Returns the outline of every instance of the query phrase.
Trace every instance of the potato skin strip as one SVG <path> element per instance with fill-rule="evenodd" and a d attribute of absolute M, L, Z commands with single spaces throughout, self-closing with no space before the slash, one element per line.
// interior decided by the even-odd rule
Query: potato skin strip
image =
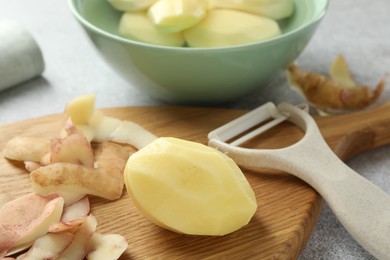
<path fill-rule="evenodd" d="M 65 162 L 77 164 L 92 168 L 94 164 L 94 160 L 93 151 L 90 143 L 83 133 L 79 130 L 72 126 L 67 129 L 67 135 L 62 138 L 54 138 L 50 140 L 51 148 L 50 163 L 61 162 Z"/>
<path fill-rule="evenodd" d="M 89 250 L 87 257 L 87 259 L 92 260 L 111 260 L 118 259 L 127 248 L 128 246 L 128 242 L 125 238 L 120 235 L 116 234 L 101 234 L 95 232 L 92 236 L 88 244 Z"/>
<path fill-rule="evenodd" d="M 308 102 L 317 108 L 325 111 L 334 110 L 355 110 L 362 109 L 376 102 L 381 95 L 386 84 L 386 77 L 382 78 L 376 86 L 375 89 L 365 85 L 347 86 L 340 84 L 341 79 L 337 81 L 329 77 L 316 73 L 304 71 L 294 64 L 291 64 L 288 68 L 288 74 L 289 84 L 294 88 L 301 92 Z"/>
<path fill-rule="evenodd" d="M 87 194 L 96 196 L 111 200 L 119 199 L 122 194 L 124 185 L 123 174 L 124 168 L 129 155 L 129 148 L 125 148 L 117 144 L 111 143 L 102 143 L 96 150 L 95 156 L 98 164 L 98 168 L 91 168 L 69 163 L 55 163 L 44 166 L 37 169 L 30 174 L 30 179 L 32 183 L 33 190 L 39 194 L 44 195 L 58 191 L 75 192 L 82 194 Z"/>
<path fill-rule="evenodd" d="M 67 230 L 71 229 L 80 225 L 83 223 L 90 213 L 90 205 L 89 201 L 88 196 L 84 196 L 83 198 L 77 201 L 70 205 L 64 207 L 60 221 L 50 226 L 48 231 L 51 233 L 63 232 Z"/>
<path fill-rule="evenodd" d="M 17 136 L 8 141 L 5 146 L 3 150 L 3 155 L 8 159 L 20 161 L 28 161 L 39 162 L 44 155 L 50 151 L 50 144 L 48 138 L 31 137 L 23 136 Z"/>
<path fill-rule="evenodd" d="M 73 234 L 65 232 L 59 233 L 54 234 L 48 233 L 34 241 L 34 242 L 30 249 L 25 253 L 17 257 L 18 260 L 41 259 L 53 260 L 57 258 L 59 254 L 63 251 L 69 246 L 73 239 Z"/>
<path fill-rule="evenodd" d="M 45 197 L 40 196 L 34 193 L 31 193 L 6 203 L 0 210 L 0 257 L 2 257 L 12 248 L 30 242 L 47 233 L 49 226 L 59 221 L 62 214 L 63 206 L 63 198 L 56 195 L 52 195 Z"/>

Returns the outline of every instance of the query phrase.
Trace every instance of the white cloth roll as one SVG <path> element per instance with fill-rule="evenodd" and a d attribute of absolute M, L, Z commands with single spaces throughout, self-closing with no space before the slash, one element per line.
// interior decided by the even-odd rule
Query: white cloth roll
<path fill-rule="evenodd" d="M 28 31 L 23 28 L 19 23 L 12 21 L 1 21 L 0 24 L 0 91 L 16 85 L 41 74 L 44 70 L 44 61 L 42 53 L 38 45 Z"/>

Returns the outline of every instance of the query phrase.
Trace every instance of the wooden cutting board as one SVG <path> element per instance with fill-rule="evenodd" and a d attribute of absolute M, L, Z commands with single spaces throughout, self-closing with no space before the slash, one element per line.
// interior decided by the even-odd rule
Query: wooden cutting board
<path fill-rule="evenodd" d="M 266 169 L 259 172 L 253 172 L 243 169 L 256 194 L 259 208 L 249 224 L 236 232 L 222 237 L 194 236 L 173 233 L 152 224 L 141 215 L 125 191 L 122 198 L 113 202 L 97 198 L 91 198 L 92 210 L 98 221 L 98 231 L 102 233 L 117 233 L 126 237 L 130 245 L 120 259 L 296 259 L 309 239 L 321 211 L 322 199 L 311 187 L 290 174 Z M 127 107 L 103 109 L 105 114 L 119 118 L 135 121 L 159 136 L 172 136 L 207 144 L 207 133 L 219 126 L 241 115 L 248 111 L 210 108 L 166 107 Z M 390 142 L 390 103 L 373 110 L 350 114 L 315 118 L 326 140 L 339 157 L 345 160 L 355 155 L 386 144 Z M 9 138 L 19 135 L 55 137 L 64 121 L 64 115 L 56 114 L 6 125 L 0 127 L 0 151 Z M 0 192 L 8 192 L 18 197 L 31 191 L 28 175 L 25 171 L 21 163 L 6 160 L 0 155 Z M 287 146 L 298 140 L 304 134 L 296 127 L 286 122 L 252 141 L 247 146 L 254 148 L 275 148 Z"/>

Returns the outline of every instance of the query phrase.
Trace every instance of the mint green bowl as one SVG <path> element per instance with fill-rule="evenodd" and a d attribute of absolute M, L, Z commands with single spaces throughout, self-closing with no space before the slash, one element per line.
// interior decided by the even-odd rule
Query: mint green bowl
<path fill-rule="evenodd" d="M 295 0 L 295 11 L 293 16 L 281 22 L 282 36 L 258 43 L 231 47 L 206 48 L 166 47 L 132 41 L 118 35 L 118 24 L 122 13 L 113 9 L 106 0 L 69 0 L 69 4 L 74 15 L 86 32 L 98 50 L 111 67 L 130 84 L 154 98 L 175 103 L 184 103 L 211 104 L 234 100 L 261 88 L 265 91 L 273 91 L 266 88 L 267 83 L 300 55 L 314 34 L 327 9 L 328 0 Z"/>

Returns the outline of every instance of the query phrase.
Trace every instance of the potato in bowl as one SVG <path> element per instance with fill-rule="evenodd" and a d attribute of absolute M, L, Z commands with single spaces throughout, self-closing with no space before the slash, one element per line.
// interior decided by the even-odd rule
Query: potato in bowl
<path fill-rule="evenodd" d="M 69 0 L 71 10 L 84 29 L 98 51 L 111 67 L 129 83 L 129 87 L 134 87 L 154 98 L 165 101 L 186 104 L 212 104 L 230 101 L 248 94 L 260 88 L 269 91 L 265 88 L 268 82 L 282 71 L 300 55 L 314 34 L 327 9 L 328 0 L 294 0 L 294 12 L 290 17 L 278 21 L 281 32 L 279 36 L 264 41 L 234 46 L 206 48 L 189 48 L 164 46 L 131 40 L 120 35 L 118 26 L 123 13 L 113 8 L 110 3 L 105 0 Z"/>

